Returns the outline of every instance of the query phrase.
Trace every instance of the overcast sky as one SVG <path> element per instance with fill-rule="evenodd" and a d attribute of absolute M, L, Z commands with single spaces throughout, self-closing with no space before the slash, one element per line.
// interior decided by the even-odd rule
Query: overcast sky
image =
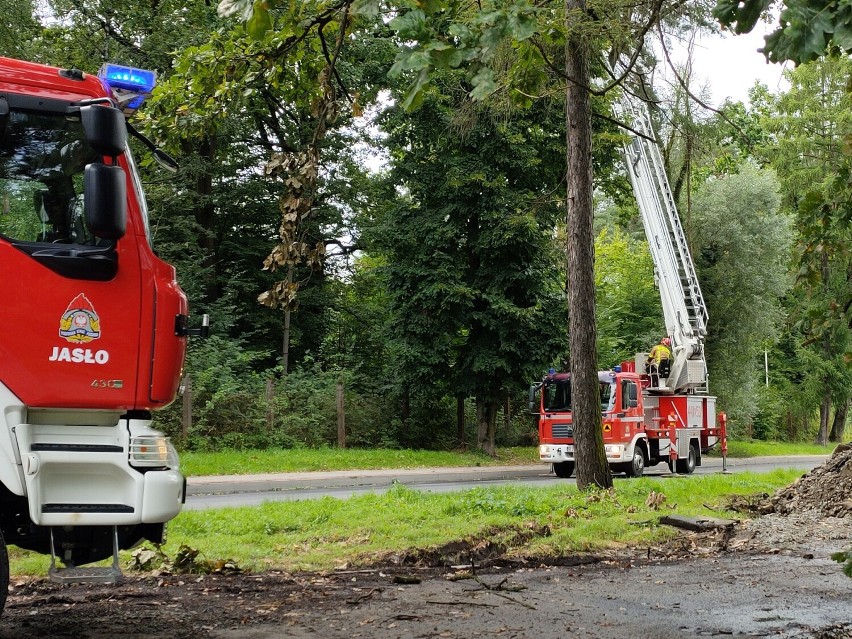
<path fill-rule="evenodd" d="M 741 101 L 747 101 L 747 92 L 757 79 L 767 85 L 770 91 L 774 93 L 785 90 L 787 85 L 781 76 L 784 66 L 777 64 L 768 64 L 763 54 L 756 51 L 764 45 L 762 25 L 758 24 L 753 33 L 739 36 L 731 35 L 702 39 L 695 48 L 694 59 L 694 71 L 697 79 L 707 83 L 712 93 L 714 106 L 718 106 L 728 97 Z"/>

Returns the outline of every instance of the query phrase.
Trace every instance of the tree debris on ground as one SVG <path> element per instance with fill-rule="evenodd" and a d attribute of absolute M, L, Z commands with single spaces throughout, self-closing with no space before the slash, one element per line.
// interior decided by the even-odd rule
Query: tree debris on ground
<path fill-rule="evenodd" d="M 764 506 L 764 513 L 790 514 L 805 509 L 814 509 L 829 517 L 843 517 L 852 514 L 852 445 L 840 445 L 826 462 L 807 473 L 790 485 L 778 491 Z"/>

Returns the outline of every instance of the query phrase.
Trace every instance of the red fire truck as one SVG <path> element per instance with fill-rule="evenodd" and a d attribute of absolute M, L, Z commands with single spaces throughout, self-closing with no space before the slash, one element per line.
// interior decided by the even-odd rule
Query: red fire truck
<path fill-rule="evenodd" d="M 163 434 L 151 428 L 151 412 L 175 400 L 183 364 L 188 330 L 186 297 L 176 282 L 175 269 L 153 253 L 143 188 L 127 143 L 127 132 L 143 138 L 124 119 L 154 83 L 154 73 L 107 64 L 99 75 L 0 58 L 0 279 L 6 328 L 0 335 L 0 544 L 0 611 L 5 601 L 9 577 L 6 543 L 52 556 L 51 577 L 61 581 L 117 581 L 120 577 L 117 554 L 144 539 L 162 541 L 165 523 L 180 512 L 186 491 L 175 450 Z M 113 556 L 111 569 L 80 567 Z"/>
<path fill-rule="evenodd" d="M 638 204 L 654 265 L 672 357 L 653 379 L 644 371 L 647 353 L 638 354 L 635 360 L 599 373 L 603 436 L 606 455 L 613 471 L 637 477 L 642 475 L 646 467 L 666 461 L 673 472 L 689 474 L 701 463 L 701 454 L 721 441 L 722 454 L 726 453 L 725 416 L 715 414 L 715 397 L 708 395 L 708 378 L 703 346 L 708 318 L 707 311 L 659 151 L 648 111 L 644 104 L 636 105 L 626 98 L 618 105 L 619 115 L 633 124 L 632 139 L 624 147 L 625 164 Z M 538 414 L 540 460 L 551 463 L 558 477 L 571 477 L 575 467 L 570 374 L 552 371 L 530 389 L 530 410 Z"/>
<path fill-rule="evenodd" d="M 701 455 L 724 438 L 725 423 L 723 414 L 716 419 L 714 397 L 696 394 L 657 394 L 649 388 L 650 376 L 636 373 L 631 362 L 608 371 L 599 372 L 604 444 L 606 456 L 614 472 L 622 472 L 631 477 L 641 477 L 645 468 L 665 461 L 673 472 L 691 474 L 701 462 Z M 534 410 L 538 415 L 540 460 L 551 463 L 557 476 L 565 478 L 572 476 L 575 467 L 570 374 L 550 372 L 540 384 L 533 386 Z"/>

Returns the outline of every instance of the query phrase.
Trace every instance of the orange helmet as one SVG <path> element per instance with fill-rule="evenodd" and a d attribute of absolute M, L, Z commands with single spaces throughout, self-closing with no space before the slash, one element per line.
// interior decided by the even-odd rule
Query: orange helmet
<path fill-rule="evenodd" d="M 671 339 L 668 337 L 663 337 L 661 340 L 661 344 L 668 347 L 671 343 Z"/>

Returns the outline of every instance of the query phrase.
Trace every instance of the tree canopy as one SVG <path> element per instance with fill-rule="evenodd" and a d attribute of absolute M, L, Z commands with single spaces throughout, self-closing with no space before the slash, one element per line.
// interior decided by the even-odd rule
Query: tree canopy
<path fill-rule="evenodd" d="M 135 149 L 148 195 L 155 251 L 176 265 L 194 313 L 211 312 L 215 341 L 192 345 L 187 370 L 194 379 L 196 421 L 182 445 L 192 447 L 334 444 L 336 386 L 345 384 L 349 441 L 365 446 L 449 447 L 473 443 L 491 453 L 499 445 L 536 442 L 536 431 L 526 411 L 527 387 L 549 367 L 568 363 L 577 385 L 581 485 L 607 485 L 610 480 L 602 449 L 597 372 L 647 349 L 663 331 L 653 271 L 619 153 L 626 126 L 611 111 L 623 89 L 650 97 L 659 140 L 711 315 L 707 347 L 711 384 L 735 434 L 838 440 L 848 419 L 850 352 L 850 176 L 847 36 L 841 8 L 807 1 L 787 2 L 780 15 L 782 34 L 766 42 L 768 55 L 798 61 L 789 89 L 777 95 L 756 86 L 748 103 L 726 103 L 719 112 L 702 111 L 689 96 L 689 81 L 667 93 L 651 85 L 657 50 L 650 41 L 708 28 L 708 3 L 505 3 L 329 1 L 119 4 L 113 0 L 55 0 L 46 4 L 8 3 L 0 40 L 8 54 L 94 72 L 106 58 L 157 70 L 161 85 L 133 121 L 180 161 L 176 176 L 162 176 L 145 148 Z M 744 31 L 766 7 L 760 1 L 717 5 L 723 22 Z M 182 433 L 176 405 L 157 417 L 170 433 Z"/>

